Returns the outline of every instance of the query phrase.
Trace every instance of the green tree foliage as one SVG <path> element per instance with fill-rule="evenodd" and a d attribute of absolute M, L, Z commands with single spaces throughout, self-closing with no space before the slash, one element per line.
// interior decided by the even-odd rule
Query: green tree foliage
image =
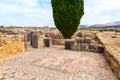
<path fill-rule="evenodd" d="M 74 34 L 78 27 L 80 23 L 81 17 L 83 16 L 84 12 L 84 1 L 82 0 L 51 0 L 53 10 L 53 14 L 54 20 L 56 26 L 61 32 L 65 39 L 66 38 L 72 38 L 70 37 Z"/>

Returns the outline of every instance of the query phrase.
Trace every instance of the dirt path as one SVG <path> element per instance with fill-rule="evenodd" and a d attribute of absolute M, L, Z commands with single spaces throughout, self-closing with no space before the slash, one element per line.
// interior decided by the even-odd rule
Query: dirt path
<path fill-rule="evenodd" d="M 112 72 L 108 64 L 104 58 L 102 54 L 97 53 L 85 52 L 81 52 L 75 51 L 65 50 L 62 48 L 56 48 L 52 47 L 52 48 L 35 49 L 31 51 L 21 54 L 17 55 L 13 57 L 1 60 L 0 61 L 0 80 L 117 80 L 113 73 Z"/>

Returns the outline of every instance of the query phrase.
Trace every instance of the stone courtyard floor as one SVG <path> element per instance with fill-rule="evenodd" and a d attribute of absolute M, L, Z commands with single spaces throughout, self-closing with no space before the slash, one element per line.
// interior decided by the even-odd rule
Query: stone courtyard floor
<path fill-rule="evenodd" d="M 112 71 L 103 55 L 104 54 L 88 52 L 74 51 L 68 50 L 64 50 L 64 48 L 54 47 L 50 47 L 52 48 L 34 49 L 29 51 L 15 56 L 10 58 L 0 60 L 0 80 L 117 80 L 116 76 L 112 73 Z"/>

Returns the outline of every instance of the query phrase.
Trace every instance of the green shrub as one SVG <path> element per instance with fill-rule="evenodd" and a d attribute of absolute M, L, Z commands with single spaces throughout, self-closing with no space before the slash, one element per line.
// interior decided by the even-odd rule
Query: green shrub
<path fill-rule="evenodd" d="M 71 37 L 75 32 L 77 30 L 80 23 L 81 17 L 83 16 L 84 12 L 84 1 L 82 0 L 51 0 L 53 10 L 53 14 L 54 20 L 56 26 L 61 32 L 65 39 L 66 38 L 71 38 Z"/>

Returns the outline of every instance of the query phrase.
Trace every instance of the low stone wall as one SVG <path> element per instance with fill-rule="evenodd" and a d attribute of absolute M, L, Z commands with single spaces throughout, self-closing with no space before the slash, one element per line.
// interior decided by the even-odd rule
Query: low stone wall
<path fill-rule="evenodd" d="M 55 45 L 59 45 L 64 46 L 65 42 L 65 39 L 52 39 L 52 44 Z"/>
<path fill-rule="evenodd" d="M 106 58 L 110 65 L 112 70 L 118 78 L 120 80 L 120 60 L 119 62 L 120 58 L 119 57 L 119 61 L 116 57 L 115 59 L 115 56 L 111 54 L 111 52 L 107 50 L 107 46 L 105 49 L 105 53 L 104 53 Z"/>
<path fill-rule="evenodd" d="M 112 37 L 112 33 L 108 33 L 107 32 L 103 33 L 98 33 L 97 36 L 100 44 L 101 42 L 104 46 L 104 54 L 106 59 L 110 65 L 112 70 L 118 78 L 118 80 L 120 80 L 120 47 L 119 43 L 120 45 L 119 41 L 120 35 L 119 36 L 115 36 L 117 37 L 115 38 Z M 115 34 L 114 32 L 113 34 Z M 118 41 L 117 39 L 118 37 Z"/>
<path fill-rule="evenodd" d="M 6 57 L 12 56 L 18 54 L 22 52 L 24 52 L 24 39 L 22 35 L 1 35 L 0 38 L 0 59 Z"/>

